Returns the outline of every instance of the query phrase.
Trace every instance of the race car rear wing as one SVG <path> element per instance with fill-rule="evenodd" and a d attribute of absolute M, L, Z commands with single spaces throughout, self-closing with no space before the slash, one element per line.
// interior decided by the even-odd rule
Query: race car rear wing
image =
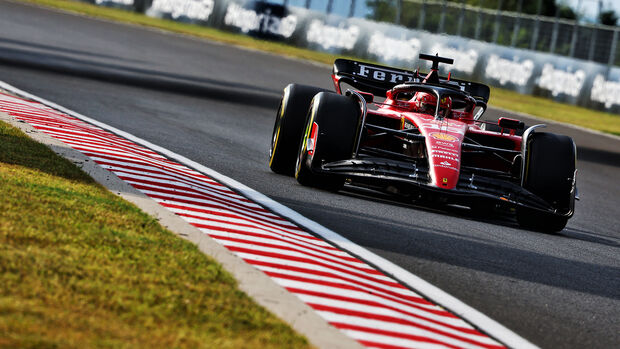
<path fill-rule="evenodd" d="M 337 59 L 334 63 L 332 76 L 337 92 L 342 95 L 341 87 L 341 83 L 346 83 L 359 90 L 371 93 L 376 96 L 380 96 L 385 97 L 387 91 L 400 84 L 413 83 L 421 83 L 426 75 L 416 71 L 412 71 L 395 68 L 373 64 L 344 59 Z M 453 79 L 448 80 L 448 78 L 439 76 L 439 85 L 443 87 L 449 87 L 462 90 L 468 93 L 477 100 L 482 102 L 486 105 L 490 96 L 490 90 L 488 86 L 483 84 L 463 80 Z"/>

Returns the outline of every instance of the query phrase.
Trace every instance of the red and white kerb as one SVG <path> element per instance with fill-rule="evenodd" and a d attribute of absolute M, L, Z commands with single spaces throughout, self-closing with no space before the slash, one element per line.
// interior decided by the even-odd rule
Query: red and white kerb
<path fill-rule="evenodd" d="M 346 252 L 337 248 L 205 175 L 117 135 L 41 104 L 0 93 L 0 111 L 5 112 L 79 151 L 207 234 L 248 263 L 261 270 L 275 281 L 306 303 L 328 322 L 365 346 L 381 348 L 504 348 L 501 344 L 479 331 L 463 320 L 405 287 L 393 279 Z"/>

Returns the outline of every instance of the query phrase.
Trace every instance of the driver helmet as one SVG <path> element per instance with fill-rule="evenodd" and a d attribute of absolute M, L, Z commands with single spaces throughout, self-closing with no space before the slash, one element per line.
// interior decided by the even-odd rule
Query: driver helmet
<path fill-rule="evenodd" d="M 412 101 L 419 112 L 429 114 L 434 114 L 436 109 L 437 102 L 437 98 L 432 94 L 425 92 L 417 92 Z M 440 115 L 446 115 L 450 112 L 452 105 L 452 101 L 450 97 L 443 97 L 440 102 Z"/>

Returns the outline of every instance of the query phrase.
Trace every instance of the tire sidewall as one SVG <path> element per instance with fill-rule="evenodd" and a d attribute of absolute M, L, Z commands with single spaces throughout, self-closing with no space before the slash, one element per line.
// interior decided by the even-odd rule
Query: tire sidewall
<path fill-rule="evenodd" d="M 274 172 L 289 175 L 293 175 L 295 169 L 295 165 L 299 144 L 302 138 L 309 104 L 313 97 L 318 93 L 328 91 L 321 88 L 303 85 L 294 84 L 290 84 L 283 90 L 283 96 L 277 113 L 271 140 L 269 156 L 269 166 Z"/>
<path fill-rule="evenodd" d="M 302 140 L 300 144 L 296 166 L 295 176 L 301 184 L 314 186 L 332 190 L 341 187 L 344 183 L 344 177 L 331 174 L 321 173 L 322 163 L 351 158 L 359 124 L 359 106 L 352 98 L 330 93 L 319 93 L 314 98 L 311 103 Z M 314 150 L 312 154 L 309 153 L 308 144 L 314 122 L 318 128 L 318 134 L 314 144 Z"/>

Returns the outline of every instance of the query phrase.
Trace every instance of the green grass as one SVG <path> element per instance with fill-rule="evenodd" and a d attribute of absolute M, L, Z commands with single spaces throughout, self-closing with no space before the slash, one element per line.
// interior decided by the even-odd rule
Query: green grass
<path fill-rule="evenodd" d="M 229 348 L 308 347 L 306 340 L 237 289 L 234 279 L 218 264 L 200 252 L 197 247 L 162 228 L 154 219 L 99 185 L 74 165 L 5 123 L 0 122 L 0 248 L 0 348 L 78 348 L 87 347 L 120 348 L 146 347 L 161 348 Z"/>
<path fill-rule="evenodd" d="M 491 94 L 490 105 L 529 114 L 546 119 L 563 122 L 603 132 L 620 136 L 620 116 L 614 114 L 602 112 L 572 105 L 555 102 L 546 98 L 524 95 L 511 91 L 502 89 L 494 88 Z"/>
<path fill-rule="evenodd" d="M 332 64 L 335 59 L 342 56 L 313 51 L 280 43 L 255 39 L 244 35 L 227 32 L 215 29 L 149 17 L 145 15 L 117 9 L 97 6 L 86 3 L 69 0 L 20 0 L 23 1 L 56 8 L 99 18 L 157 28 L 168 31 L 190 35 L 225 43 L 297 58 L 305 59 L 321 63 Z M 542 118 L 576 125 L 620 136 L 620 116 L 612 114 L 556 102 L 543 98 L 520 94 L 512 91 L 492 87 L 490 105 L 504 108 L 509 110 L 526 113 Z"/>

